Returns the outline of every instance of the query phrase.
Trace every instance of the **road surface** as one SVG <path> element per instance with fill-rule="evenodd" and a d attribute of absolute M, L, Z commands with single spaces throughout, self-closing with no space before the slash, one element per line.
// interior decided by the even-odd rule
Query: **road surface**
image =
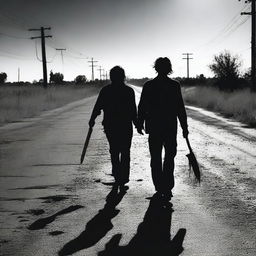
<path fill-rule="evenodd" d="M 96 98 L 91 97 L 45 114 L 37 118 L 27 119 L 19 123 L 9 124 L 0 128 L 0 255 L 44 256 L 53 255 L 136 255 L 142 252 L 146 255 L 223 256 L 256 255 L 256 143 L 256 131 L 241 124 L 195 107 L 187 107 L 191 143 L 200 163 L 203 174 L 201 185 L 196 184 L 192 175 L 188 170 L 188 164 L 185 155 L 189 152 L 179 129 L 175 176 L 176 184 L 172 201 L 173 206 L 161 207 L 151 198 L 154 192 L 150 174 L 149 155 L 146 135 L 142 136 L 134 132 L 131 160 L 131 176 L 128 190 L 115 196 L 114 203 L 109 200 L 113 180 L 107 142 L 101 126 L 101 116 L 97 120 L 83 165 L 79 165 L 81 151 L 88 128 L 88 120 Z M 138 99 L 140 89 L 135 88 Z"/>

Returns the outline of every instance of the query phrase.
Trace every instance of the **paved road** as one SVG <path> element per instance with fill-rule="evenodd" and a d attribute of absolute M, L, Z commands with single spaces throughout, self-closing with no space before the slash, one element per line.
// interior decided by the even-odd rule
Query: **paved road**
<path fill-rule="evenodd" d="M 143 255 L 169 255 L 205 256 L 256 255 L 256 217 L 255 213 L 256 203 L 256 175 L 255 171 L 256 163 L 256 130 L 243 127 L 240 123 L 230 121 L 214 114 L 194 107 L 188 107 L 188 111 L 191 143 L 202 166 L 203 178 L 201 185 L 197 186 L 189 172 L 185 155 L 187 151 L 184 141 L 179 132 L 179 143 L 176 161 L 176 185 L 174 190 L 173 207 L 162 207 L 150 198 L 154 192 L 150 176 L 149 155 L 146 136 L 141 136 L 134 132 L 132 148 L 131 179 L 128 191 L 117 194 L 112 201 L 110 194 L 113 179 L 110 173 L 111 167 L 109 159 L 108 146 L 98 118 L 83 166 L 78 164 L 85 136 L 88 129 L 87 124 L 96 97 L 92 97 L 69 105 L 63 108 L 48 113 L 38 118 L 28 119 L 21 123 L 8 125 L 0 128 L 0 229 L 0 255 L 22 255 L 27 256 L 44 255 L 136 255 L 143 251 Z M 139 97 L 139 89 L 135 90 Z"/>

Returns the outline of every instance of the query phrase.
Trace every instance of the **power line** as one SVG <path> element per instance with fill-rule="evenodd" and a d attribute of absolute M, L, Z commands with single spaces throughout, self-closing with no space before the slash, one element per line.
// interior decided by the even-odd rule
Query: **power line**
<path fill-rule="evenodd" d="M 35 40 L 35 48 L 36 56 L 38 61 L 42 62 L 42 61 L 39 57 L 37 44 L 37 40 Z M 57 54 L 56 50 L 55 53 L 53 56 L 54 57 L 51 57 L 49 61 L 45 61 L 48 63 L 52 63 L 55 58 Z"/>
<path fill-rule="evenodd" d="M 225 32 L 224 33 L 229 31 L 232 27 L 234 25 L 240 20 L 240 13 L 245 10 L 247 9 L 248 5 L 244 5 L 244 7 L 233 17 L 227 25 L 223 28 L 221 32 Z"/>
<path fill-rule="evenodd" d="M 223 29 L 213 38 L 204 45 L 209 45 L 215 42 L 220 38 L 223 38 L 224 35 L 228 33 L 229 34 L 232 29 L 233 31 L 233 25 L 234 27 L 241 18 L 240 13 L 243 11 L 247 10 L 248 6 L 249 5 L 244 5 L 242 9 L 231 18 L 231 19 Z M 234 32 L 236 30 L 235 28 Z M 240 22 L 239 25 L 240 27 Z"/>
<path fill-rule="evenodd" d="M 73 61 L 72 57 L 70 60 L 69 58 L 69 62 L 71 62 L 73 66 L 75 66 L 77 68 L 77 72 L 79 69 L 79 73 L 81 70 L 81 65 L 79 65 L 74 61 Z"/>
<path fill-rule="evenodd" d="M 3 53 L 1 54 L 0 55 L 0 56 L 6 58 L 10 59 L 14 59 L 22 61 L 32 61 L 32 59 L 27 59 L 21 58 L 17 56 L 12 56 L 14 55 L 9 56 L 11 55 L 7 53 Z"/>
<path fill-rule="evenodd" d="M 84 60 L 89 58 L 87 57 L 79 57 L 73 56 L 69 54 L 69 57 L 75 59 Z"/>
<path fill-rule="evenodd" d="M 238 25 L 237 23 L 237 26 L 233 28 L 233 29 L 229 31 L 230 32 L 223 37 L 226 38 L 228 37 L 233 33 L 246 22 L 248 21 L 249 17 L 246 17 L 246 18 L 242 20 Z"/>
<path fill-rule="evenodd" d="M 17 39 L 21 40 L 19 39 L 24 40 L 29 40 L 29 38 L 22 37 L 18 37 L 13 35 L 11 35 L 4 33 L 0 32 L 0 35 L 10 38 Z"/>
<path fill-rule="evenodd" d="M 39 58 L 37 46 L 37 40 L 35 40 L 35 47 L 36 57 L 38 61 L 42 62 L 43 61 Z"/>
<path fill-rule="evenodd" d="M 28 58 L 27 58 L 24 56 L 23 56 L 9 52 L 5 50 L 5 51 L 0 49 L 0 52 L 4 53 L 2 54 L 12 55 L 10 56 L 5 56 L 3 57 L 13 58 L 21 60 L 33 60 Z"/>
<path fill-rule="evenodd" d="M 68 45 L 63 44 L 63 43 L 58 40 L 54 39 L 54 40 L 57 44 L 58 45 L 64 46 L 62 47 L 67 49 L 65 50 L 76 55 L 78 59 L 79 58 L 84 59 L 84 58 L 88 58 L 88 56 L 87 56 L 83 53 L 82 53 L 79 51 Z M 48 43 L 47 45 L 54 49 L 57 47 L 55 46 L 50 46 Z"/>

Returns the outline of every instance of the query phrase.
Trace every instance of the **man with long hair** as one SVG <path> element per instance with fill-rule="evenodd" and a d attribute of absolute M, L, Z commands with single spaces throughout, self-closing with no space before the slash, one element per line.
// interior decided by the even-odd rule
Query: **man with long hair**
<path fill-rule="evenodd" d="M 144 84 L 138 108 L 138 124 L 137 129 L 139 133 L 143 134 L 144 124 L 145 121 L 145 132 L 149 134 L 148 140 L 151 159 L 151 169 L 153 182 L 156 191 L 156 195 L 167 200 L 170 200 L 172 196 L 172 190 L 174 186 L 174 159 L 176 154 L 177 140 L 177 120 L 178 118 L 183 130 L 183 135 L 186 139 L 188 135 L 187 117 L 181 92 L 180 84 L 167 76 L 172 73 L 172 66 L 170 60 L 165 57 L 163 58 L 158 58 L 155 62 L 154 68 L 158 74 L 154 79 L 149 81 Z M 165 153 L 164 160 L 162 164 L 162 151 L 164 147 Z"/>
<path fill-rule="evenodd" d="M 95 105 L 88 126 L 93 127 L 95 123 L 95 119 L 101 112 L 102 109 L 104 113 L 103 124 L 105 133 L 109 143 L 112 168 L 112 173 L 115 179 L 115 183 L 121 187 L 122 187 L 129 182 L 130 166 L 130 150 L 133 132 L 132 122 L 135 126 L 137 123 L 137 110 L 135 100 L 135 94 L 132 88 L 128 87 L 124 82 L 125 78 L 125 74 L 124 69 L 118 66 L 114 66 L 110 71 L 110 76 L 111 84 L 108 85 L 102 88 L 100 92 Z"/>

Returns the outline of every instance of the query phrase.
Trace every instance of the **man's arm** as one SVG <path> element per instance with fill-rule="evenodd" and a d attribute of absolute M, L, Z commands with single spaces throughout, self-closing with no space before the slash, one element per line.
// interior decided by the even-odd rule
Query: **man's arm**
<path fill-rule="evenodd" d="M 137 110 L 135 98 L 135 94 L 133 88 L 132 91 L 132 100 L 131 98 L 132 106 L 132 119 L 133 123 L 136 128 L 138 127 L 138 119 Z"/>
<path fill-rule="evenodd" d="M 146 88 L 144 84 L 142 91 L 138 107 L 138 122 L 137 129 L 140 134 L 143 134 L 142 131 L 144 128 L 144 124 L 146 117 Z"/>
<path fill-rule="evenodd" d="M 178 118 L 183 131 L 183 137 L 185 138 L 187 137 L 189 132 L 188 131 L 187 116 L 186 112 L 182 95 L 181 90 L 180 83 L 178 86 Z"/>
<path fill-rule="evenodd" d="M 89 126 L 92 127 L 94 126 L 96 117 L 101 114 L 101 110 L 103 109 L 103 96 L 102 89 L 99 94 L 94 107 L 92 112 L 91 117 L 89 121 Z"/>

